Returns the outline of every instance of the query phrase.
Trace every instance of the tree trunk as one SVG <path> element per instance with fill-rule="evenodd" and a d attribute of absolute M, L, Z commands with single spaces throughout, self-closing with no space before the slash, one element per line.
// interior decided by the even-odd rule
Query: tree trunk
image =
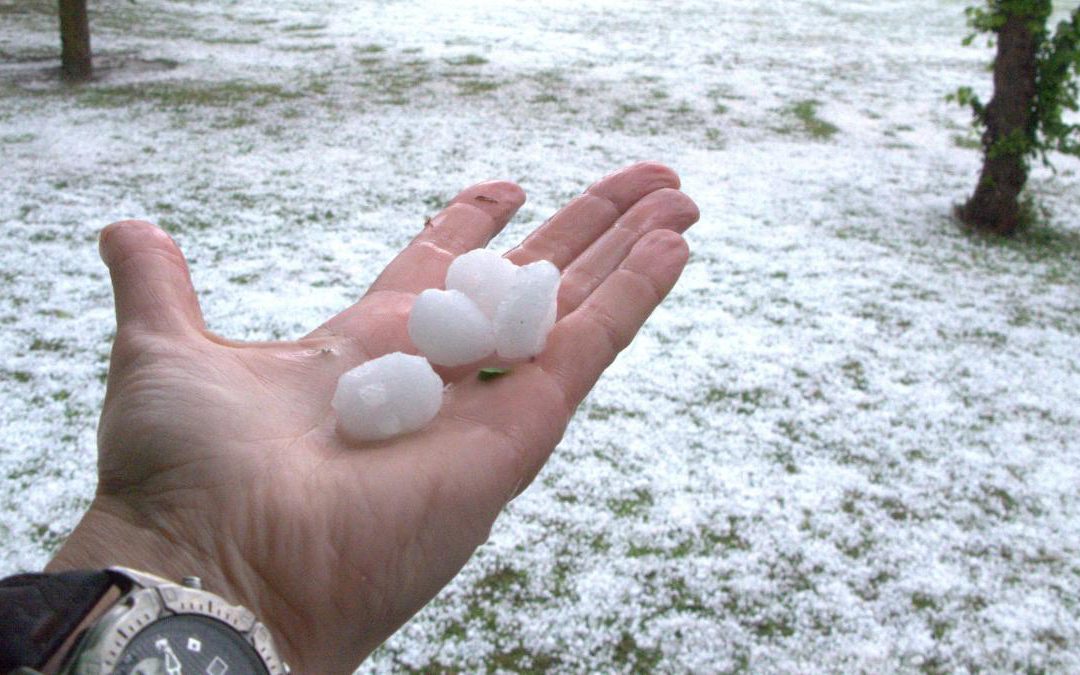
<path fill-rule="evenodd" d="M 1027 179 L 1028 130 L 1033 122 L 1037 93 L 1037 39 L 1031 27 L 1040 18 L 1029 15 L 1014 15 L 1008 17 L 997 36 L 997 54 L 994 66 L 994 95 L 985 110 L 986 129 L 983 137 L 984 161 L 979 182 L 974 194 L 960 210 L 961 219 L 968 225 L 981 230 L 1002 235 L 1012 234 L 1019 224 L 1020 211 L 1018 199 Z"/>
<path fill-rule="evenodd" d="M 64 79 L 71 81 L 85 81 L 91 77 L 92 69 L 89 28 L 86 4 L 86 0 L 59 0 L 59 12 L 62 49 L 62 71 Z"/>

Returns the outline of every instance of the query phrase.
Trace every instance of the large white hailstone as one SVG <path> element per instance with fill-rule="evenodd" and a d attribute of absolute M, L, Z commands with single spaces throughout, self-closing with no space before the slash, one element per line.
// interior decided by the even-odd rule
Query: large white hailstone
<path fill-rule="evenodd" d="M 492 323 L 474 301 L 460 291 L 450 290 L 427 289 L 418 296 L 410 314 L 407 327 L 409 336 L 416 347 L 434 364 L 446 366 L 457 366 L 473 363 L 490 355 L 495 349 L 495 339 Z"/>
<path fill-rule="evenodd" d="M 351 441 L 359 443 L 377 441 L 418 430 L 427 425 L 437 414 L 442 404 L 443 382 L 424 357 L 395 352 L 366 362 L 340 376 L 331 404 L 338 416 L 338 430 Z"/>
<path fill-rule="evenodd" d="M 488 318 L 494 318 L 497 308 L 512 285 L 519 268 L 512 262 L 492 250 L 480 248 L 472 250 L 457 257 L 448 268 L 445 283 L 446 289 L 461 291 L 476 303 Z"/>
<path fill-rule="evenodd" d="M 517 359 L 528 358 L 540 353 L 545 346 L 547 335 L 555 323 L 560 273 L 557 267 L 549 261 L 542 260 L 519 268 L 509 292 L 497 309 L 494 320 L 496 351 L 499 356 L 506 359 Z"/>

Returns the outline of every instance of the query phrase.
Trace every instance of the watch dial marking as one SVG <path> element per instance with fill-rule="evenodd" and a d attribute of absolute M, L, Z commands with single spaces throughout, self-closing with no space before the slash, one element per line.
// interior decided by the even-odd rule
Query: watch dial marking
<path fill-rule="evenodd" d="M 268 671 L 248 637 L 216 619 L 199 615 L 183 614 L 161 618 L 139 632 L 122 651 L 113 675 L 267 675 Z"/>
<path fill-rule="evenodd" d="M 229 667 L 220 657 L 215 657 L 206 670 L 207 675 L 225 675 Z"/>

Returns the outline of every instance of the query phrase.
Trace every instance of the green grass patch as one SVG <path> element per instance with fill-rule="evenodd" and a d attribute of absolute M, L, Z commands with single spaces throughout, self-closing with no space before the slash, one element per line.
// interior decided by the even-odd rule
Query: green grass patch
<path fill-rule="evenodd" d="M 7 375 L 8 374 L 15 382 L 24 383 L 30 382 L 32 378 L 31 372 L 15 370 L 17 371 L 8 371 Z"/>
<path fill-rule="evenodd" d="M 695 549 L 695 540 L 687 538 L 672 548 L 667 548 L 651 544 L 638 544 L 634 543 L 630 544 L 627 550 L 627 556 L 630 558 L 657 557 L 667 560 L 677 560 L 686 558 Z"/>
<path fill-rule="evenodd" d="M 652 494 L 647 489 L 641 488 L 635 488 L 630 496 L 612 499 L 608 500 L 607 505 L 617 518 L 629 518 L 644 514 L 653 504 L 654 500 Z"/>
<path fill-rule="evenodd" d="M 677 105 L 667 109 L 667 113 L 674 116 L 690 115 L 697 111 L 686 101 L 682 101 Z"/>
<path fill-rule="evenodd" d="M 750 546 L 749 542 L 739 534 L 741 519 L 735 516 L 727 516 L 727 528 L 721 530 L 706 528 L 703 533 L 703 539 L 712 550 L 748 550 Z"/>
<path fill-rule="evenodd" d="M 723 407 L 734 407 L 735 413 L 749 415 L 758 410 L 769 393 L 767 389 L 759 387 L 755 387 L 747 389 L 736 389 L 732 390 L 718 387 L 711 387 L 706 394 L 704 402 L 709 405 L 719 405 Z"/>
<path fill-rule="evenodd" d="M 61 544 L 67 537 L 67 533 L 54 530 L 52 524 L 48 523 L 43 523 L 35 526 L 30 533 L 30 539 L 44 551 L 50 555 L 58 549 Z"/>
<path fill-rule="evenodd" d="M 59 352 L 64 350 L 67 345 L 62 339 L 51 339 L 35 338 L 30 345 L 30 351 L 42 351 Z"/>
<path fill-rule="evenodd" d="M 240 285 L 248 285 L 260 278 L 259 273 L 249 273 L 247 274 L 243 274 L 231 276 L 228 280 L 232 283 Z"/>
<path fill-rule="evenodd" d="M 938 609 L 938 605 L 935 599 L 930 595 L 920 592 L 916 592 L 912 594 L 911 600 L 911 604 L 913 608 L 920 611 L 929 610 L 934 610 Z"/>
<path fill-rule="evenodd" d="M 628 410 L 620 407 L 599 405 L 590 405 L 587 410 L 587 418 L 591 420 L 602 421 L 607 420 L 613 417 L 632 419 L 639 419 L 644 417 L 643 412 Z"/>
<path fill-rule="evenodd" d="M 230 36 L 228 37 L 211 37 L 203 38 L 202 41 L 207 44 L 218 45 L 252 45 L 261 43 L 263 39 L 252 37 L 240 37 Z"/>
<path fill-rule="evenodd" d="M 839 132 L 839 127 L 819 117 L 817 112 L 821 102 L 810 99 L 795 102 L 784 111 L 786 115 L 792 117 L 798 122 L 798 126 L 781 127 L 780 132 L 790 133 L 799 131 L 817 140 L 828 140 Z"/>
<path fill-rule="evenodd" d="M 841 369 L 853 388 L 864 393 L 869 390 L 869 383 L 864 366 L 860 361 L 854 359 L 850 359 L 841 364 Z"/>
<path fill-rule="evenodd" d="M 490 80 L 470 79 L 457 82 L 458 90 L 459 94 L 465 96 L 473 96 L 491 92 L 500 87 L 501 83 Z"/>
<path fill-rule="evenodd" d="M 405 105 L 426 94 L 425 88 L 436 79 L 431 70 L 431 64 L 428 60 L 414 58 L 406 61 L 397 61 L 393 59 L 372 59 L 365 60 L 363 77 L 357 80 L 355 84 L 362 92 L 365 98 L 382 105 Z"/>
<path fill-rule="evenodd" d="M 560 660 L 554 655 L 534 652 L 521 646 L 517 646 L 509 650 L 497 652 L 490 657 L 488 665 L 489 672 L 542 673 L 548 672 L 561 664 Z"/>
<path fill-rule="evenodd" d="M 536 650 L 530 646 L 522 643 L 512 625 L 500 624 L 497 606 L 508 606 L 519 607 L 532 602 L 543 602 L 544 598 L 529 594 L 528 590 L 529 576 L 526 571 L 507 566 L 500 566 L 475 582 L 469 594 L 464 615 L 459 619 L 451 621 L 441 629 L 441 638 L 446 641 L 460 641 L 479 630 L 495 638 L 494 651 L 486 660 L 489 672 L 545 672 L 558 666 L 560 661 L 557 655 Z"/>
<path fill-rule="evenodd" d="M 32 2 L 23 0 L 18 1 L 0 2 L 0 16 L 6 16 L 11 17 L 36 15 L 37 16 L 52 18 L 56 16 L 56 10 L 55 3 L 41 2 L 42 1 Z"/>
<path fill-rule="evenodd" d="M 707 616 L 714 616 L 715 612 L 712 608 L 708 607 L 699 595 L 691 591 L 684 579 L 680 577 L 675 577 L 666 584 L 667 589 L 671 596 L 667 610 L 671 611 Z"/>
<path fill-rule="evenodd" d="M 790 637 L 795 634 L 795 629 L 790 622 L 783 618 L 779 619 L 767 619 L 757 622 L 752 625 L 753 632 L 760 638 L 768 639 L 778 637 Z"/>
<path fill-rule="evenodd" d="M 204 231 L 211 228 L 215 225 L 212 221 L 193 215 L 183 215 L 177 218 L 160 219 L 158 223 L 166 232 L 172 233 L 189 231 L 193 230 L 198 231 Z"/>
<path fill-rule="evenodd" d="M 477 582 L 476 586 L 485 596 L 494 597 L 513 595 L 518 595 L 528 584 L 528 576 L 527 572 L 509 567 L 502 567 L 488 574 Z"/>
<path fill-rule="evenodd" d="M 287 45 L 278 47 L 279 50 L 287 52 L 298 53 L 306 53 L 328 51 L 335 49 L 337 45 L 326 43 L 321 44 L 303 45 Z"/>
<path fill-rule="evenodd" d="M 299 92 L 288 90 L 278 85 L 262 84 L 238 80 L 223 82 L 211 82 L 189 81 L 163 82 L 139 85 L 135 84 L 96 86 L 84 88 L 79 91 L 77 100 L 82 106 L 98 108 L 124 108 L 141 103 L 147 103 L 164 110 L 182 110 L 205 107 L 228 107 L 244 104 L 260 107 L 274 103 L 300 98 L 303 94 Z"/>
<path fill-rule="evenodd" d="M 971 134 L 953 134 L 952 139 L 953 143 L 956 147 L 967 150 L 982 150 L 982 145 L 981 140 L 977 137 Z"/>
<path fill-rule="evenodd" d="M 655 671 L 662 658 L 663 654 L 659 648 L 648 648 L 640 646 L 634 636 L 629 632 L 624 631 L 614 649 L 613 660 L 616 665 L 635 673 L 647 673 Z"/>
<path fill-rule="evenodd" d="M 215 129 L 236 129 L 245 127 L 254 123 L 254 119 L 242 113 L 218 117 L 213 120 L 210 126 Z"/>
<path fill-rule="evenodd" d="M 321 31 L 327 28 L 327 23 L 312 22 L 310 23 L 298 23 L 286 25 L 280 29 L 284 32 L 297 33 Z"/>
<path fill-rule="evenodd" d="M 719 128 L 713 127 L 707 127 L 705 130 L 705 138 L 706 146 L 712 150 L 721 150 L 725 148 L 726 144 L 723 133 Z"/>
<path fill-rule="evenodd" d="M 449 64 L 455 66 L 479 66 L 489 63 L 488 59 L 482 56 L 475 54 L 466 54 L 465 56 L 444 59 Z"/>
<path fill-rule="evenodd" d="M 1061 229 L 1053 224 L 1053 214 L 1038 203 L 1036 198 L 1029 192 L 1025 192 L 1020 201 L 1020 227 L 1013 236 L 1005 237 L 984 234 L 968 228 L 963 229 L 972 241 L 989 249 L 1004 249 L 1018 255 L 1028 262 L 1045 265 L 1043 281 L 1049 284 L 1080 284 L 1080 232 Z M 977 256 L 978 260 L 983 260 L 982 256 Z"/>

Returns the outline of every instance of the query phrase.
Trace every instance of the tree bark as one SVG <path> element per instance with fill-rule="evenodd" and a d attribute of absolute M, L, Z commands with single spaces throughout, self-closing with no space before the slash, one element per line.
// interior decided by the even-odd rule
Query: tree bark
<path fill-rule="evenodd" d="M 86 81 L 92 76 L 92 65 L 89 28 L 86 4 L 86 0 L 59 0 L 59 12 L 62 49 L 62 71 L 64 79 L 71 81 Z"/>
<path fill-rule="evenodd" d="M 1037 38 L 1031 27 L 1040 18 L 1029 15 L 1013 15 L 1008 17 L 997 36 L 997 54 L 994 66 L 994 95 L 985 110 L 986 129 L 982 139 L 984 161 L 978 185 L 973 195 L 960 210 L 960 219 L 974 228 L 996 234 L 1009 235 L 1017 229 L 1020 219 L 1019 196 L 1027 180 L 1027 139 L 1034 117 L 1037 98 Z"/>

